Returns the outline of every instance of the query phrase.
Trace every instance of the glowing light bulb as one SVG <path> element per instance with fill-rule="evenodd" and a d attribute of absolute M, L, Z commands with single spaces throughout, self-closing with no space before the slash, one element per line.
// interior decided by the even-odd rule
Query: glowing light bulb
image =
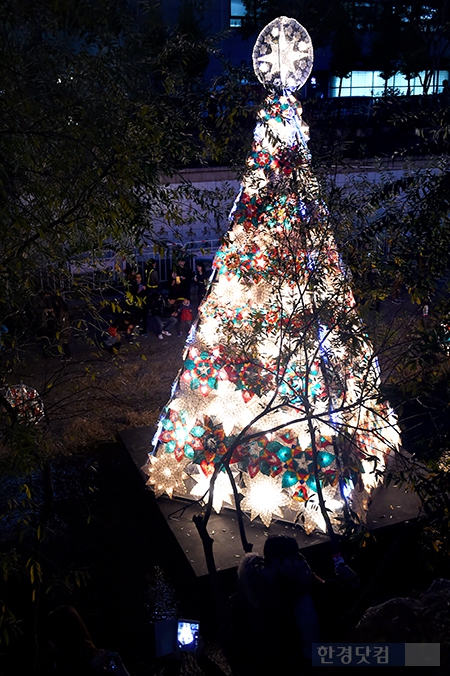
<path fill-rule="evenodd" d="M 283 517 L 283 513 L 280 508 L 289 504 L 289 498 L 283 491 L 280 478 L 272 477 L 258 473 L 254 478 L 244 476 L 245 487 L 240 490 L 245 496 L 241 504 L 242 510 L 251 512 L 250 520 L 259 516 L 267 528 L 270 525 L 273 515 Z"/>

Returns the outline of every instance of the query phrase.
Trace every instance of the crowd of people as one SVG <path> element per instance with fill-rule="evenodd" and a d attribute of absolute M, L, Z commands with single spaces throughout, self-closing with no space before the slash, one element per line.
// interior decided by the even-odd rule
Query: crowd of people
<path fill-rule="evenodd" d="M 162 288 L 156 266 L 156 260 L 151 258 L 147 261 L 143 273 L 131 267 L 125 269 L 125 296 L 119 312 L 115 314 L 108 329 L 108 334 L 103 341 L 104 346 L 111 352 L 119 349 L 123 337 L 131 345 L 136 334 L 146 339 L 151 331 L 161 340 L 176 333 L 179 338 L 187 338 L 193 322 L 194 313 L 191 303 L 191 287 L 194 282 L 197 289 L 197 300 L 199 304 L 206 291 L 207 272 L 203 263 L 198 262 L 194 275 L 184 258 L 175 264 L 169 282 L 169 288 Z"/>
<path fill-rule="evenodd" d="M 339 607 L 349 607 L 349 602 L 359 587 L 359 580 L 355 572 L 341 559 L 332 578 L 323 579 L 316 575 L 299 549 L 296 539 L 290 536 L 275 535 L 267 537 L 262 555 L 252 553 L 245 556 L 238 568 L 237 592 L 229 599 L 224 635 L 224 649 L 233 672 L 242 676 L 269 676 L 273 674 L 301 673 L 311 665 L 313 643 L 336 638 L 335 624 L 343 631 L 346 619 L 339 617 Z M 262 646 L 261 639 L 266 636 L 271 638 L 268 646 Z M 334 627 L 330 634 L 330 617 L 333 617 Z M 334 609 L 330 616 L 330 608 Z"/>
<path fill-rule="evenodd" d="M 206 655 L 201 635 L 195 642 L 195 659 L 204 676 L 225 676 L 226 670 L 222 670 L 226 661 L 235 676 L 270 676 L 297 671 L 303 673 L 311 665 L 312 643 L 333 638 L 328 636 L 326 619 L 332 607 L 335 622 L 339 614 L 338 608 L 345 596 L 346 606 L 359 585 L 358 576 L 343 561 L 335 570 L 334 580 L 323 580 L 314 573 L 300 551 L 296 540 L 292 536 L 277 535 L 266 538 L 263 555 L 247 554 L 238 569 L 236 592 L 228 599 L 226 612 L 219 620 L 220 642 L 225 660 L 220 666 Z M 49 614 L 41 630 L 41 655 L 36 676 L 82 676 L 99 673 L 114 673 L 120 676 L 130 676 L 118 652 L 97 648 L 84 622 L 76 610 L 70 606 L 61 606 Z M 154 674 L 178 676 L 182 673 L 183 653 L 192 647 L 180 644 L 180 626 L 194 623 L 179 620 L 177 634 L 165 633 L 160 646 L 155 632 Z M 158 650 L 163 648 L 162 657 L 158 659 Z"/>
<path fill-rule="evenodd" d="M 116 304 L 112 316 L 106 319 L 107 325 L 97 327 L 96 342 L 112 354 L 120 349 L 122 343 L 133 344 L 137 334 L 146 339 L 151 332 L 161 340 L 172 335 L 187 338 L 196 314 L 191 304 L 191 293 L 193 293 L 195 309 L 201 301 L 205 293 L 208 274 L 203 263 L 198 261 L 194 272 L 184 259 L 173 265 L 173 271 L 168 283 L 160 281 L 155 259 L 149 259 L 142 270 L 128 266 L 124 271 L 123 280 L 124 294 Z M 36 339 L 44 358 L 55 357 L 65 361 L 72 361 L 72 344 L 75 331 L 68 304 L 63 293 L 52 286 L 43 286 L 25 308 L 25 317 Z M 17 328 L 11 320 L 0 322 L 0 360 L 10 346 Z"/>

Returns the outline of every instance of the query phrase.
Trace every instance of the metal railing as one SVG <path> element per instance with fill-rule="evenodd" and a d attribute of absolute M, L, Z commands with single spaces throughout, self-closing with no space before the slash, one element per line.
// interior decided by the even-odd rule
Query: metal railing
<path fill-rule="evenodd" d="M 42 267 L 39 274 L 39 283 L 42 288 L 47 287 L 54 291 L 61 293 L 72 290 L 78 283 L 94 288 L 101 288 L 109 285 L 122 286 L 127 266 L 140 271 L 145 276 L 146 265 L 149 259 L 155 259 L 160 282 L 164 284 L 170 280 L 174 264 L 182 258 L 188 261 L 192 270 L 195 270 L 195 265 L 198 260 L 211 264 L 215 254 L 221 243 L 220 238 L 213 238 L 186 242 L 182 245 L 174 244 L 169 246 L 161 252 L 150 246 L 134 250 L 128 258 L 122 256 L 111 250 L 105 250 L 105 255 L 82 254 L 67 262 L 64 274 L 50 266 Z"/>

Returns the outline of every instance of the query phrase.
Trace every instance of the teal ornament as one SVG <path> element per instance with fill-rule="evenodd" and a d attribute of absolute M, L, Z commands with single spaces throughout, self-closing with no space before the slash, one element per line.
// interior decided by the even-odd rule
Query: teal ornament
<path fill-rule="evenodd" d="M 288 386 L 285 384 L 287 383 L 281 383 L 279 387 L 279 391 L 281 395 L 286 395 L 288 392 Z"/>
<path fill-rule="evenodd" d="M 194 369 L 195 367 L 195 361 L 191 359 L 187 359 L 184 363 L 185 368 L 190 371 Z"/>
<path fill-rule="evenodd" d="M 184 454 L 188 459 L 193 460 L 195 455 L 195 453 L 191 446 L 187 445 L 185 445 L 184 448 Z"/>
<path fill-rule="evenodd" d="M 290 470 L 288 470 L 283 474 L 282 481 L 282 487 L 284 488 L 288 488 L 294 485 L 298 482 L 298 478 L 296 473 Z"/>
<path fill-rule="evenodd" d="M 263 460 L 259 464 L 259 468 L 262 474 L 269 476 L 271 472 L 271 466 L 268 462 Z"/>
<path fill-rule="evenodd" d="M 282 444 L 280 442 L 276 441 L 272 441 L 267 444 L 266 448 L 268 452 L 273 453 L 277 453 L 280 448 L 282 448 Z"/>
<path fill-rule="evenodd" d="M 165 430 L 169 430 L 170 431 L 174 429 L 174 425 L 171 419 L 169 418 L 167 418 L 163 420 L 162 425 Z"/>
<path fill-rule="evenodd" d="M 320 451 L 317 455 L 318 462 L 321 467 L 327 467 L 332 464 L 335 458 L 334 454 L 326 452 L 327 451 Z"/>
<path fill-rule="evenodd" d="M 283 462 L 287 462 L 292 456 L 292 452 L 290 448 L 284 446 L 279 449 L 276 453 L 277 457 Z"/>
<path fill-rule="evenodd" d="M 191 433 L 191 435 L 197 438 L 198 438 L 202 437 L 205 432 L 205 429 L 199 425 L 197 425 L 193 427 L 190 433 Z"/>
<path fill-rule="evenodd" d="M 311 387 L 311 395 L 314 397 L 318 396 L 320 392 L 321 388 L 321 384 L 319 383 L 317 383 Z"/>
<path fill-rule="evenodd" d="M 309 488 L 315 492 L 317 492 L 317 484 L 316 480 L 314 476 L 310 476 L 306 482 L 306 484 Z"/>
<path fill-rule="evenodd" d="M 176 442 L 172 440 L 165 445 L 165 449 L 167 453 L 173 453 L 176 447 Z"/>

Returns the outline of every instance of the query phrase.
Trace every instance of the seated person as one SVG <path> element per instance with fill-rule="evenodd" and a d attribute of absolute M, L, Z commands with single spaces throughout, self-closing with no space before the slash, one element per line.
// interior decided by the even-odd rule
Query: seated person
<path fill-rule="evenodd" d="M 160 294 L 150 301 L 150 312 L 151 314 L 150 325 L 154 327 L 155 332 L 158 336 L 158 338 L 162 340 L 164 335 L 170 336 L 171 332 L 178 323 L 180 302 L 169 298 L 166 302 Z"/>

